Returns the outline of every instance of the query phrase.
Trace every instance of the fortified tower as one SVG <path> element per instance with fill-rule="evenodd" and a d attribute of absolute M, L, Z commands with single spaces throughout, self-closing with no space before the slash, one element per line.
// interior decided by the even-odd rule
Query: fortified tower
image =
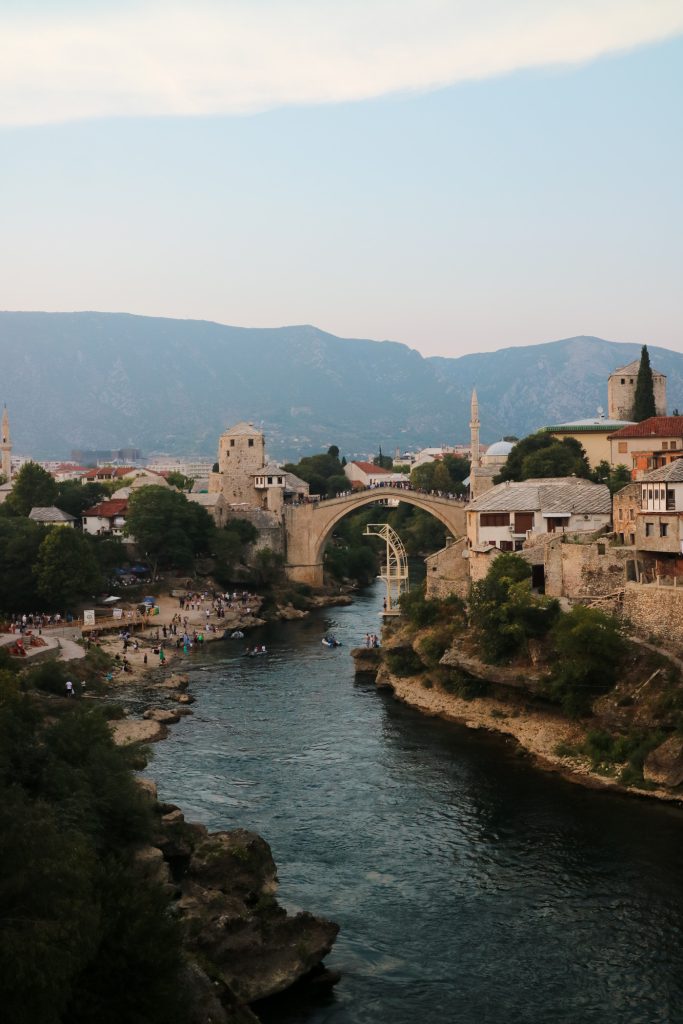
<path fill-rule="evenodd" d="M 209 482 L 209 492 L 222 492 L 226 500 L 231 504 L 244 502 L 254 506 L 261 505 L 254 484 L 254 477 L 265 464 L 265 444 L 264 435 L 248 422 L 241 422 L 227 430 L 220 436 L 218 450 L 218 471 L 211 474 Z"/>
<path fill-rule="evenodd" d="M 623 421 L 631 421 L 634 407 L 637 378 L 641 360 L 636 360 L 610 373 L 608 381 L 608 418 Z M 657 416 L 666 416 L 667 401 L 666 390 L 667 376 L 652 368 L 653 388 Z"/>
<path fill-rule="evenodd" d="M 6 482 L 9 482 L 11 478 L 11 452 L 12 448 L 10 434 L 8 411 L 5 404 L 3 411 L 0 432 L 0 472 L 5 478 Z"/>

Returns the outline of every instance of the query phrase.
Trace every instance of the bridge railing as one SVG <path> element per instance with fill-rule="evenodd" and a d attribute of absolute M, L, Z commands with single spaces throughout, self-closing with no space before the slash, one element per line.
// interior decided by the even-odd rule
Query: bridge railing
<path fill-rule="evenodd" d="M 396 497 L 405 492 L 438 499 L 450 501 L 461 506 L 468 504 L 467 499 L 452 492 L 437 490 L 428 490 L 414 487 L 409 484 L 403 484 L 377 484 L 349 489 L 331 498 L 320 498 L 316 501 L 314 496 L 310 499 L 319 505 L 326 505 L 370 492 L 386 492 L 387 497 Z"/>

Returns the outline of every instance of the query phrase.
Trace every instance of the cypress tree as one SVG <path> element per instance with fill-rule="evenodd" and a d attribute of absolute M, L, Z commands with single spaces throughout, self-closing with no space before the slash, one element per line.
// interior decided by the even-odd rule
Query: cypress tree
<path fill-rule="evenodd" d="M 656 415 L 653 378 L 647 346 L 643 344 L 637 380 L 632 418 L 635 422 L 639 422 Z"/>

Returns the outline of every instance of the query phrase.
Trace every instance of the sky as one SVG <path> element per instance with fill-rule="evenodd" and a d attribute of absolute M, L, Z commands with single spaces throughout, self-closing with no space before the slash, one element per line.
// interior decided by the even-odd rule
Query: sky
<path fill-rule="evenodd" d="M 339 335 L 403 341 L 427 355 L 457 355 L 586 334 L 683 350 L 683 3 L 679 0 L 317 0 L 163 0 L 0 0 L 0 192 L 3 210 L 0 255 L 0 309 L 124 311 L 260 327 L 310 323 Z"/>

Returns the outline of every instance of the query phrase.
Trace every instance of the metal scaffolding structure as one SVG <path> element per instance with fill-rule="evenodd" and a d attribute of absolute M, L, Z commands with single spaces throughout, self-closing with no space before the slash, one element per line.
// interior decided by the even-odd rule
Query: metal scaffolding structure
<path fill-rule="evenodd" d="M 386 604 L 383 614 L 390 615 L 396 615 L 400 614 L 398 603 L 400 596 L 409 590 L 409 578 L 407 554 L 399 536 L 393 528 L 386 523 L 378 524 L 367 524 L 364 534 L 370 536 L 375 536 L 385 541 L 386 547 L 386 559 L 379 576 L 385 581 L 386 589 Z"/>

